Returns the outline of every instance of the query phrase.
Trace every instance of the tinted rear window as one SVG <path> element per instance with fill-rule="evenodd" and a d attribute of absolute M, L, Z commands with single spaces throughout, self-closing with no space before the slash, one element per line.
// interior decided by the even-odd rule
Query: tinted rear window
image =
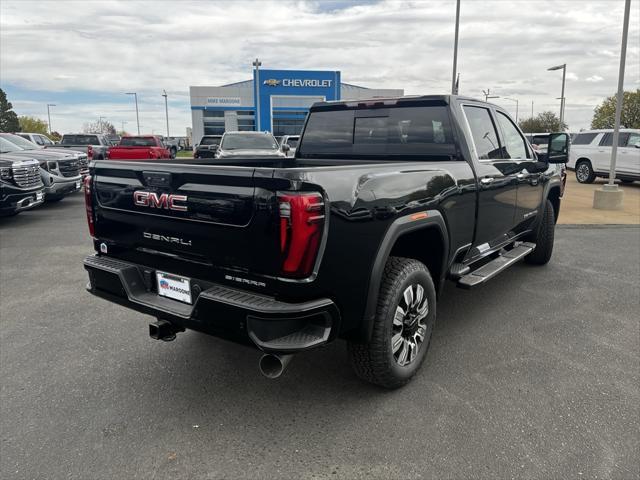
<path fill-rule="evenodd" d="M 203 137 L 201 141 L 200 145 L 208 146 L 213 145 L 219 145 L 221 138 L 209 137 Z"/>
<path fill-rule="evenodd" d="M 125 146 L 147 147 L 151 147 L 156 146 L 156 142 L 154 138 L 148 137 L 123 137 L 120 142 L 120 145 Z"/>
<path fill-rule="evenodd" d="M 100 145 L 100 143 L 97 136 L 93 135 L 65 135 L 60 143 L 63 145 Z"/>
<path fill-rule="evenodd" d="M 403 106 L 387 108 L 319 111 L 312 111 L 298 149 L 301 157 L 316 157 L 325 155 L 354 156 L 381 156 L 385 155 L 400 156 L 433 155 L 447 157 L 456 153 L 449 115 L 446 106 Z"/>
<path fill-rule="evenodd" d="M 591 143 L 595 138 L 598 134 L 596 133 L 578 133 L 580 134 L 576 134 L 572 140 L 572 144 L 575 145 L 587 145 Z"/>

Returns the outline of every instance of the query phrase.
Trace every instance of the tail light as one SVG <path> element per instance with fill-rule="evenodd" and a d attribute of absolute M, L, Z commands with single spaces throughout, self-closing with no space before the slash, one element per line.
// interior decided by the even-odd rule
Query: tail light
<path fill-rule="evenodd" d="M 87 152 L 88 160 L 93 160 L 93 148 L 90 144 L 87 149 Z"/>
<path fill-rule="evenodd" d="M 290 277 L 303 278 L 311 274 L 317 257 L 322 237 L 325 220 L 323 196 L 316 192 L 311 193 L 307 192 L 295 193 L 284 192 L 278 194 L 280 221 L 280 248 L 282 256 L 282 275 Z"/>
<path fill-rule="evenodd" d="M 83 179 L 84 188 L 84 192 L 86 211 L 89 232 L 92 237 L 95 237 L 94 213 L 92 199 L 91 185 L 92 175 L 88 175 Z"/>

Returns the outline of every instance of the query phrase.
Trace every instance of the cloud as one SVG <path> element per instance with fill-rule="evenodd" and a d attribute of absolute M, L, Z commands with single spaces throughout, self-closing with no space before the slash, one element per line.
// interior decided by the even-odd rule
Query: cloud
<path fill-rule="evenodd" d="M 585 80 L 588 82 L 596 83 L 604 80 L 604 78 L 598 75 L 593 75 L 591 76 L 586 78 Z"/>
<path fill-rule="evenodd" d="M 55 110 L 62 129 L 78 130 L 83 123 L 109 111 L 131 125 L 136 122 L 130 99 L 121 94 L 130 90 L 140 93 L 142 124 L 161 132 L 164 121 L 162 88 L 171 93 L 171 124 L 181 131 L 192 122 L 187 97 L 189 85 L 218 85 L 251 78 L 251 61 L 259 56 L 265 68 L 316 69 L 341 70 L 343 81 L 374 87 L 404 88 L 407 94 L 448 92 L 450 87 L 455 8 L 455 2 L 393 0 L 349 2 L 339 1 L 145 2 L 130 1 L 40 2 L 4 0 L 0 3 L 0 83 L 15 96 L 13 102 L 34 100 L 35 92 L 48 92 L 53 103 L 67 102 Z M 545 71 L 550 66 L 567 62 L 567 102 L 585 105 L 585 110 L 567 111 L 567 120 L 574 129 L 590 124 L 592 108 L 603 99 L 592 90 L 594 82 L 587 79 L 598 77 L 599 92 L 616 90 L 623 2 L 597 1 L 585 3 L 534 0 L 513 2 L 496 1 L 462 2 L 458 69 L 463 94 L 478 97 L 488 88 L 497 95 L 517 97 L 522 105 L 534 102 L 534 112 L 558 108 L 556 98 L 560 95 L 561 73 Z M 629 38 L 627 88 L 637 86 L 640 57 L 639 23 L 632 21 Z M 640 17 L 638 1 L 632 3 L 631 19 Z"/>

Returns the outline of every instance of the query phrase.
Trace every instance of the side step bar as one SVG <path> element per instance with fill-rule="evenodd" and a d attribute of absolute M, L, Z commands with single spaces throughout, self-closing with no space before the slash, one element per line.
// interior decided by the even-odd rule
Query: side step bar
<path fill-rule="evenodd" d="M 495 259 L 475 270 L 461 277 L 457 284 L 461 288 L 469 289 L 473 287 L 481 284 L 492 278 L 530 253 L 536 248 L 535 243 L 521 242 L 516 244 L 513 249 L 503 252 Z"/>

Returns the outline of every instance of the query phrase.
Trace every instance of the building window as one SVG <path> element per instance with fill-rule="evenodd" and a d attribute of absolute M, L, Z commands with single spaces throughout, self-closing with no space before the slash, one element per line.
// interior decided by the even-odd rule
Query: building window
<path fill-rule="evenodd" d="M 272 111 L 272 130 L 274 136 L 291 135 L 299 135 L 301 132 L 306 118 L 307 112 L 306 110 L 289 110 L 285 111 Z"/>

